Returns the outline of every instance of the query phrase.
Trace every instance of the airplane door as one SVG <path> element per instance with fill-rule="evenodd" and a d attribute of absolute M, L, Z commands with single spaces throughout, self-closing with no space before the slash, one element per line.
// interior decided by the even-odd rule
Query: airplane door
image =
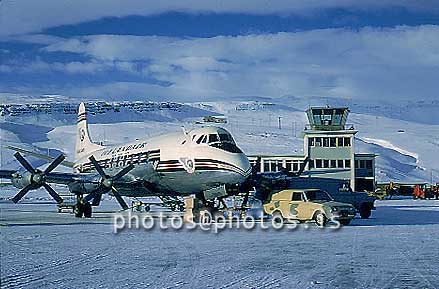
<path fill-rule="evenodd" d="M 195 149 L 193 146 L 194 143 L 186 132 L 184 132 L 186 135 L 186 140 L 183 145 L 182 148 L 181 152 L 181 156 L 179 159 L 179 161 L 183 166 L 186 171 L 187 172 L 191 174 L 195 172 L 195 164 L 194 153 L 193 153 Z"/>

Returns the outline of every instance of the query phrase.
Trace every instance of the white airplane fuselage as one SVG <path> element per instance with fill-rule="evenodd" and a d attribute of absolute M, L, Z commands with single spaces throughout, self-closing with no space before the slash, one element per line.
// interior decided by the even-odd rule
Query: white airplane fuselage
<path fill-rule="evenodd" d="M 138 184 L 140 180 L 146 184 L 145 188 L 151 190 L 151 184 L 161 191 L 166 190 L 177 192 L 182 195 L 187 195 L 201 192 L 226 184 L 238 184 L 244 181 L 251 173 L 251 166 L 247 157 L 236 145 L 230 134 L 225 129 L 217 127 L 203 127 L 186 132 L 182 131 L 159 136 L 147 139 L 110 147 L 102 147 L 89 153 L 84 154 L 75 161 L 74 170 L 79 173 L 84 173 L 95 170 L 89 158 L 92 154 L 108 175 L 114 174 L 131 164 L 135 167 L 124 177 L 124 181 L 128 182 L 132 181 Z M 130 190 L 124 189 L 122 193 L 126 196 L 141 196 L 146 194 L 137 188 Z"/>

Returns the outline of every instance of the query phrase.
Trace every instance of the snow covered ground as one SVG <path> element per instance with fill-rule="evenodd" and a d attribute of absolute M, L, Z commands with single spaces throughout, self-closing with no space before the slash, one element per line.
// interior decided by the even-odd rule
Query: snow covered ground
<path fill-rule="evenodd" d="M 303 225 L 297 230 L 261 230 L 227 229 L 217 234 L 198 230 L 162 231 L 158 229 L 151 231 L 132 229 L 114 235 L 110 210 L 117 208 L 115 202 L 106 201 L 92 219 L 76 219 L 69 213 L 57 214 L 55 204 L 23 204 L 0 203 L 1 257 L 1 288 L 144 288 L 253 288 L 257 287 L 274 288 L 439 288 L 439 278 L 437 249 L 439 245 L 439 201 L 403 200 L 381 200 L 376 203 L 377 209 L 369 220 L 355 219 L 352 224 L 337 231 L 316 228 L 312 223 L 307 230 Z"/>

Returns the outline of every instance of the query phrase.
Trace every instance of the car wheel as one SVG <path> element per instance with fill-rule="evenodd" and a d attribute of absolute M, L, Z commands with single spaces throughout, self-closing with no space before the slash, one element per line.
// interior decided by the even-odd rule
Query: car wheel
<path fill-rule="evenodd" d="M 275 211 L 272 215 L 272 217 L 275 223 L 283 223 L 284 221 L 284 219 L 280 211 Z"/>
<path fill-rule="evenodd" d="M 366 219 L 370 217 L 371 215 L 371 209 L 369 205 L 365 203 L 363 203 L 360 207 L 360 216 L 362 219 Z"/>
<path fill-rule="evenodd" d="M 314 217 L 314 220 L 319 227 L 323 227 L 325 226 L 327 222 L 327 218 L 323 212 L 317 212 Z"/>

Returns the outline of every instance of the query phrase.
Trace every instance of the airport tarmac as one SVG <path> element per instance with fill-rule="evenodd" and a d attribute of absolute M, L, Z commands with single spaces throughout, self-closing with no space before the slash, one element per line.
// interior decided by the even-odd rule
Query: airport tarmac
<path fill-rule="evenodd" d="M 248 230 L 241 228 L 224 229 L 220 233 L 206 232 L 199 229 L 159 230 L 127 229 L 117 234 L 113 233 L 113 210 L 117 209 L 115 202 L 105 201 L 91 219 L 75 219 L 71 213 L 57 213 L 55 203 L 24 204 L 0 203 L 1 257 L 1 288 L 97 288 L 101 287 L 122 288 L 194 288 L 250 288 L 254 287 L 283 288 L 439 288 L 439 200 L 402 200 L 376 201 L 377 209 L 369 220 L 355 219 L 351 225 L 338 230 L 320 229 L 312 224 L 301 225 L 295 230 Z"/>

